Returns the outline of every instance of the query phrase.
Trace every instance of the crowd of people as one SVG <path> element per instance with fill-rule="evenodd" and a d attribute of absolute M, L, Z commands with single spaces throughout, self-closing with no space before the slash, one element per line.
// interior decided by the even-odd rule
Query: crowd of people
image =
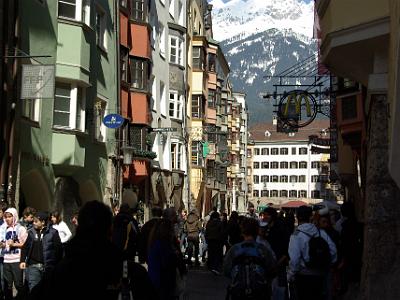
<path fill-rule="evenodd" d="M 59 211 L 43 212 L 27 206 L 20 220 L 16 209 L 1 202 L 0 213 L 0 299 L 130 299 L 170 300 L 183 298 L 185 290 L 186 275 L 191 269 L 205 266 L 210 272 L 210 276 L 226 275 L 231 281 L 227 289 L 227 299 L 318 300 L 335 300 L 348 289 L 349 285 L 359 280 L 361 264 L 362 228 L 356 219 L 350 202 L 343 205 L 340 213 L 331 211 L 313 211 L 310 207 L 302 206 L 296 210 L 297 223 L 293 213 L 278 212 L 274 207 L 267 207 L 257 215 L 252 206 L 246 214 L 240 215 L 234 210 L 229 217 L 215 208 L 202 219 L 196 210 L 178 212 L 173 208 L 152 207 L 150 220 L 140 225 L 135 217 L 135 210 L 127 204 L 122 204 L 115 215 L 107 205 L 98 201 L 89 201 L 70 220 L 72 232 Z"/>

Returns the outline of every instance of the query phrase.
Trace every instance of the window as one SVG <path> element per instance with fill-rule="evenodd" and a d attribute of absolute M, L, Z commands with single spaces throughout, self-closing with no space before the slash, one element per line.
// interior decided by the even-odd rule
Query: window
<path fill-rule="evenodd" d="M 320 182 L 320 180 L 319 175 L 312 175 L 311 178 L 311 182 Z"/>
<path fill-rule="evenodd" d="M 311 193 L 311 198 L 317 199 L 320 198 L 320 191 L 318 190 L 312 190 Z"/>
<path fill-rule="evenodd" d="M 256 184 L 260 183 L 259 182 L 259 176 L 258 175 L 254 175 L 253 178 L 253 182 Z"/>
<path fill-rule="evenodd" d="M 191 150 L 191 162 L 193 165 L 200 166 L 202 165 L 202 144 L 198 141 L 192 141 Z"/>
<path fill-rule="evenodd" d="M 303 182 L 302 183 L 306 182 L 306 175 L 300 175 L 299 178 L 299 182 Z"/>
<path fill-rule="evenodd" d="M 267 190 L 262 190 L 261 193 L 261 197 L 269 197 L 269 191 Z"/>
<path fill-rule="evenodd" d="M 121 46 L 120 51 L 120 67 L 121 77 L 121 81 L 126 82 L 128 82 L 128 49 L 124 47 Z"/>
<path fill-rule="evenodd" d="M 209 131 L 208 129 L 207 137 L 209 142 L 216 143 L 217 141 L 217 132 L 216 134 L 217 130 L 216 125 L 208 125 Z"/>
<path fill-rule="evenodd" d="M 277 181 L 278 183 L 278 176 L 276 175 L 272 175 L 270 178 L 270 182 L 276 183 Z"/>
<path fill-rule="evenodd" d="M 288 148 L 280 148 L 280 155 L 288 155 Z"/>
<path fill-rule="evenodd" d="M 283 169 L 288 169 L 288 162 L 283 162 L 285 161 L 281 162 L 280 163 L 280 168 Z"/>
<path fill-rule="evenodd" d="M 258 162 L 253 162 L 253 168 L 255 169 L 259 169 L 260 167 L 260 163 Z"/>
<path fill-rule="evenodd" d="M 283 183 L 287 183 L 288 181 L 288 176 L 284 175 L 281 175 L 280 178 L 280 182 Z"/>
<path fill-rule="evenodd" d="M 262 155 L 269 155 L 269 148 L 262 148 Z"/>
<path fill-rule="evenodd" d="M 173 63 L 181 65 L 183 65 L 183 41 L 179 38 L 175 36 L 170 36 L 170 62 Z"/>
<path fill-rule="evenodd" d="M 279 192 L 279 196 L 282 197 L 287 198 L 288 196 L 288 191 L 286 190 L 282 190 Z"/>
<path fill-rule="evenodd" d="M 164 82 L 160 81 L 160 111 L 162 115 L 166 116 L 166 95 L 165 86 Z"/>
<path fill-rule="evenodd" d="M 159 47 L 160 55 L 163 57 L 165 57 L 166 48 L 165 37 L 165 28 L 162 23 L 159 23 L 159 33 L 158 31 Z"/>
<path fill-rule="evenodd" d="M 259 197 L 260 195 L 258 190 L 253 190 L 253 197 Z"/>
<path fill-rule="evenodd" d="M 203 110 L 203 99 L 201 95 L 192 95 L 192 117 L 195 118 L 203 118 L 204 115 Z"/>
<path fill-rule="evenodd" d="M 139 125 L 140 126 L 133 124 L 129 124 L 126 128 L 127 132 L 126 135 L 127 145 L 134 148 L 138 150 L 147 150 L 147 145 L 146 141 L 147 135 L 147 128 L 143 126 Z"/>
<path fill-rule="evenodd" d="M 345 98 L 341 99 L 341 103 L 342 119 L 344 120 L 348 120 L 357 118 L 357 96 L 351 96 L 347 97 L 343 97 Z"/>
<path fill-rule="evenodd" d="M 181 169 L 182 157 L 182 146 L 181 144 L 177 142 L 173 142 L 172 144 L 171 142 L 171 165 L 172 169 Z"/>
<path fill-rule="evenodd" d="M 147 60 L 145 60 L 137 58 L 131 58 L 130 60 L 131 76 L 131 84 L 132 88 L 144 90 L 147 90 L 148 86 L 148 64 Z"/>
<path fill-rule="evenodd" d="M 75 83 L 71 84 L 61 83 L 56 83 L 55 94 L 54 106 L 53 119 L 53 126 L 62 128 L 71 129 L 82 131 L 86 130 L 85 129 L 85 97 L 84 90 L 80 87 L 78 87 Z"/>
<path fill-rule="evenodd" d="M 268 169 L 269 167 L 269 162 L 262 162 L 262 168 L 264 169 Z"/>
<path fill-rule="evenodd" d="M 254 151 L 254 155 L 260 155 L 260 149 L 259 148 L 255 148 Z"/>
<path fill-rule="evenodd" d="M 193 69 L 204 70 L 204 54 L 202 50 L 202 47 L 195 46 L 193 47 L 192 56 L 192 65 Z"/>
<path fill-rule="evenodd" d="M 175 9 L 175 0 L 169 0 L 169 11 L 170 15 L 174 18 L 175 14 L 174 15 Z"/>
<path fill-rule="evenodd" d="M 329 174 L 329 165 L 322 165 L 321 168 L 321 174 L 322 174 L 326 175 Z"/>
<path fill-rule="evenodd" d="M 270 194 L 272 198 L 273 197 L 278 197 L 278 190 L 271 190 Z"/>
<path fill-rule="evenodd" d="M 311 164 L 311 168 L 319 169 L 320 165 L 320 162 L 318 161 L 313 161 Z"/>
<path fill-rule="evenodd" d="M 96 9 L 96 21 L 95 25 L 96 35 L 96 40 L 97 44 L 101 49 L 106 50 L 106 20 L 104 11 L 101 8 L 97 6 Z"/>
<path fill-rule="evenodd" d="M 292 147 L 291 152 L 292 150 L 292 155 L 296 155 L 296 148 L 294 147 Z"/>
<path fill-rule="evenodd" d="M 261 181 L 262 183 L 266 183 L 269 182 L 269 176 L 267 175 L 262 175 L 261 177 Z"/>
<path fill-rule="evenodd" d="M 298 179 L 299 178 L 295 175 L 291 175 L 290 178 L 290 183 L 297 183 Z"/>
<path fill-rule="evenodd" d="M 289 197 L 293 198 L 297 198 L 297 191 L 295 190 L 290 190 L 289 193 Z"/>
<path fill-rule="evenodd" d="M 279 167 L 279 163 L 277 162 L 271 162 L 271 169 L 278 169 Z"/>
<path fill-rule="evenodd" d="M 106 140 L 106 128 L 102 121 L 103 121 L 105 115 L 106 107 L 107 102 L 102 100 L 98 99 L 97 99 L 94 106 L 95 118 L 95 129 L 94 136 L 97 141 L 101 142 L 105 142 Z"/>
<path fill-rule="evenodd" d="M 86 25 L 90 26 L 90 0 L 59 0 L 58 3 L 58 16 L 62 18 L 66 18 L 75 20 L 80 22 L 84 22 Z"/>
<path fill-rule="evenodd" d="M 299 154 L 302 155 L 306 155 L 307 153 L 307 148 L 301 147 L 303 148 L 299 148 Z"/>
<path fill-rule="evenodd" d="M 307 169 L 307 162 L 306 161 L 302 161 L 300 162 L 299 163 L 299 168 L 302 169 Z"/>
<path fill-rule="evenodd" d="M 299 197 L 302 198 L 307 198 L 307 191 L 305 190 L 300 190 L 299 193 Z"/>
<path fill-rule="evenodd" d="M 209 53 L 208 56 L 208 71 L 213 72 L 217 71 L 216 70 L 216 55 L 213 53 Z"/>
<path fill-rule="evenodd" d="M 214 90 L 209 89 L 208 94 L 208 107 L 211 108 L 215 108 L 216 104 L 216 91 Z"/>
<path fill-rule="evenodd" d="M 293 161 L 291 162 L 290 163 L 290 169 L 297 169 L 298 167 L 298 163 Z"/>
<path fill-rule="evenodd" d="M 136 21 L 145 22 L 147 21 L 147 1 L 145 0 L 131 0 L 131 18 Z"/>
<path fill-rule="evenodd" d="M 279 149 L 277 148 L 271 148 L 271 155 L 278 155 L 279 153 Z"/>
<path fill-rule="evenodd" d="M 172 118 L 181 120 L 182 118 L 182 111 L 183 99 L 182 101 L 183 96 L 181 95 L 176 91 L 170 91 L 169 94 L 169 116 Z"/>
<path fill-rule="evenodd" d="M 23 116 L 35 122 L 39 122 L 40 118 L 40 103 L 39 99 L 25 99 L 24 101 L 23 99 L 22 114 Z"/>

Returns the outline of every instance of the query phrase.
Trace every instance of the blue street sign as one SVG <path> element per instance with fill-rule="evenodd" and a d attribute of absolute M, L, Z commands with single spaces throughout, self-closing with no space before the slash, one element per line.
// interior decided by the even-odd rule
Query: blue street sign
<path fill-rule="evenodd" d="M 107 127 L 113 129 L 119 128 L 124 122 L 125 119 L 120 115 L 118 114 L 109 114 L 103 118 L 103 124 Z"/>

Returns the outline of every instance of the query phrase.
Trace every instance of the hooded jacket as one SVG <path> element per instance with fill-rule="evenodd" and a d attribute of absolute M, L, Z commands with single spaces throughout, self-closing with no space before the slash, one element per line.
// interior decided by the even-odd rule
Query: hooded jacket
<path fill-rule="evenodd" d="M 195 213 L 191 212 L 188 216 L 184 226 L 184 230 L 188 235 L 188 237 L 193 238 L 198 238 L 199 233 L 201 229 L 201 225 L 199 219 L 199 218 Z"/>
<path fill-rule="evenodd" d="M 320 235 L 328 244 L 330 250 L 331 258 L 331 264 L 335 263 L 337 259 L 337 251 L 336 247 L 334 243 L 326 232 L 322 228 L 318 231 L 317 227 L 313 224 L 309 223 L 305 223 L 298 226 L 297 230 L 291 235 L 289 245 L 289 254 L 290 258 L 288 275 L 291 277 L 296 274 L 310 275 L 314 275 L 319 272 L 315 270 L 311 270 L 306 267 L 306 262 L 310 261 L 309 254 L 309 245 L 310 236 L 316 236 Z"/>
<path fill-rule="evenodd" d="M 27 232 L 26 228 L 21 225 L 17 222 L 18 220 L 18 214 L 16 208 L 8 208 L 4 214 L 11 213 L 13 216 L 13 220 L 11 225 L 4 223 L 6 227 L 4 233 L 1 238 L 1 241 L 7 243 L 8 240 L 12 240 L 16 243 L 24 243 L 27 237 Z M 20 261 L 21 249 L 19 248 L 6 246 L 3 250 L 4 258 L 4 263 L 19 263 Z"/>

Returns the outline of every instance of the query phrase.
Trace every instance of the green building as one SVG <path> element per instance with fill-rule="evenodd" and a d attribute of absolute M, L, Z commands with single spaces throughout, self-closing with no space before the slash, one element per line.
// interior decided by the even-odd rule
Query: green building
<path fill-rule="evenodd" d="M 19 49 L 30 55 L 49 55 L 49 57 L 19 59 L 19 64 L 55 64 L 55 88 L 54 97 L 50 99 L 19 100 L 16 107 L 17 111 L 15 126 L 15 157 L 19 157 L 19 162 L 16 166 L 15 203 L 21 209 L 27 206 L 48 210 L 56 208 L 62 211 L 65 219 L 84 202 L 96 199 L 110 204 L 112 196 L 116 193 L 116 174 L 112 158 L 116 146 L 115 129 L 106 129 L 102 123 L 104 115 L 118 112 L 117 70 L 115 1 L 111 0 L 23 0 L 19 0 Z"/>

